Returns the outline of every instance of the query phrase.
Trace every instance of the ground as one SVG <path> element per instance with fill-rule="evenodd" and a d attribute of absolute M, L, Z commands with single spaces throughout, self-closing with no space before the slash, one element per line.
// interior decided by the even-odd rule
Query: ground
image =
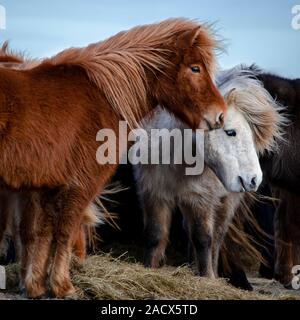
<path fill-rule="evenodd" d="M 279 283 L 273 280 L 268 280 L 256 277 L 250 277 L 250 281 L 254 288 L 254 292 L 247 292 L 234 288 L 226 283 L 224 279 L 212 280 L 197 277 L 187 266 L 177 267 L 165 266 L 156 270 L 150 269 L 146 269 L 140 264 L 129 259 L 125 256 L 116 258 L 108 254 L 101 254 L 89 257 L 83 265 L 74 262 L 72 268 L 72 279 L 77 288 L 77 299 L 191 299 L 249 299 L 253 300 L 262 299 L 295 299 L 300 300 L 300 290 L 296 291 L 284 289 Z M 9 289 L 7 292 L 0 292 L 0 300 L 24 299 L 17 293 L 18 275 L 18 267 L 15 265 L 7 267 L 7 285 Z"/>

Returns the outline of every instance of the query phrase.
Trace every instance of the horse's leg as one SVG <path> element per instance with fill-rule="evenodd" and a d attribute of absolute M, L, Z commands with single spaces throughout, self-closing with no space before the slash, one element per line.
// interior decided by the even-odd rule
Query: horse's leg
<path fill-rule="evenodd" d="M 0 193 L 0 243 L 2 243 L 4 236 L 4 234 L 7 228 L 7 225 L 9 217 L 9 211 L 10 213 L 8 194 L 6 193 Z"/>
<path fill-rule="evenodd" d="M 214 220 L 213 242 L 212 247 L 212 254 L 213 268 L 215 276 L 218 276 L 218 267 L 220 252 L 222 246 L 230 224 L 233 218 L 235 212 L 236 206 L 239 200 L 235 194 L 231 194 L 222 200 L 222 204 L 215 213 Z"/>
<path fill-rule="evenodd" d="M 53 294 L 57 297 L 62 298 L 73 295 L 76 291 L 71 282 L 70 275 L 70 265 L 74 240 L 80 229 L 82 220 L 82 216 L 90 202 L 93 200 L 92 197 L 88 197 L 84 189 L 69 189 L 61 190 L 59 202 L 61 206 L 58 213 L 57 219 L 58 219 L 55 231 L 55 239 L 56 245 L 54 258 L 50 276 L 50 286 Z M 97 194 L 96 190 L 93 194 Z"/>
<path fill-rule="evenodd" d="M 85 226 L 81 225 L 81 226 L 73 241 L 73 250 L 74 254 L 80 261 L 84 261 L 86 257 L 86 245 L 87 247 L 86 238 L 86 233 Z"/>
<path fill-rule="evenodd" d="M 172 211 L 173 207 L 165 201 L 157 199 L 153 200 L 144 195 L 144 227 L 146 246 L 145 254 L 144 263 L 146 267 L 157 268 L 160 262 L 164 257 L 165 251 L 169 238 L 169 233 L 171 221 Z"/>
<path fill-rule="evenodd" d="M 27 271 L 31 272 L 30 266 L 31 260 L 34 250 L 34 242 L 36 234 L 36 224 L 35 220 L 36 214 L 34 206 L 35 206 L 35 201 L 34 203 L 29 195 L 18 194 L 19 205 L 18 216 L 19 223 L 18 230 L 20 233 L 21 251 L 20 260 L 21 288 L 26 287 L 25 282 Z"/>
<path fill-rule="evenodd" d="M 37 220 L 38 226 L 37 226 L 35 242 L 35 250 L 33 255 L 31 259 L 32 267 L 32 271 L 27 272 L 26 277 L 26 282 L 25 282 L 29 298 L 30 297 L 38 297 L 42 295 L 46 292 L 46 284 L 49 262 L 51 259 L 51 252 L 53 240 L 53 212 L 54 210 L 53 205 L 46 203 L 42 202 L 42 206 L 39 208 Z"/>
<path fill-rule="evenodd" d="M 192 241 L 188 241 L 187 249 L 188 253 L 187 255 L 188 259 L 188 263 L 191 267 L 195 259 L 193 250 L 194 252 L 193 246 L 191 242 Z M 183 215 L 183 227 L 187 235 L 189 234 L 189 230 L 188 219 L 186 219 Z"/>
<path fill-rule="evenodd" d="M 200 276 L 206 276 L 214 279 L 214 274 L 212 266 L 212 239 L 213 225 L 211 220 L 213 215 L 213 212 L 207 208 L 203 209 L 200 205 L 198 209 L 196 203 L 180 203 L 179 207 L 187 222 L 188 226 L 189 239 L 194 249 L 194 253 L 197 271 Z"/>
<path fill-rule="evenodd" d="M 10 205 L 10 210 L 9 226 L 10 230 L 9 231 L 11 234 L 14 248 L 15 252 L 15 259 L 18 263 L 19 262 L 21 261 L 22 251 L 22 245 L 20 228 L 21 224 L 21 214 L 20 195 L 16 193 L 10 195 L 9 199 Z"/>
<path fill-rule="evenodd" d="M 287 220 L 289 214 L 288 210 L 287 199 L 282 199 L 275 213 L 275 248 L 276 252 L 275 271 L 275 278 L 283 284 L 288 284 L 291 278 L 291 270 L 293 262 L 292 261 L 292 244 L 289 237 L 287 227 L 289 224 Z"/>
<path fill-rule="evenodd" d="M 249 282 L 245 271 L 243 267 L 237 264 L 231 259 L 228 262 L 228 270 L 231 270 L 229 271 L 225 271 L 225 270 L 222 259 L 220 259 L 218 267 L 218 271 L 221 277 L 229 279 L 229 283 L 235 287 L 240 289 L 249 291 L 253 291 L 253 287 L 252 286 Z"/>
<path fill-rule="evenodd" d="M 300 264 L 299 254 L 300 246 L 300 218 L 298 210 L 299 206 L 299 199 L 297 195 L 294 195 L 288 192 L 282 192 L 281 197 L 282 202 L 280 204 L 276 213 L 276 217 L 275 221 L 276 225 L 275 231 L 277 248 L 276 272 L 280 282 L 290 289 L 291 285 L 291 281 L 293 277 L 292 272 L 293 266 Z"/>
<path fill-rule="evenodd" d="M 216 218 L 213 237 L 212 254 L 213 268 L 216 278 L 218 275 L 218 267 L 220 252 L 225 236 L 228 230 L 229 221 L 224 213 L 225 212 L 220 212 L 220 215 L 216 214 Z"/>
<path fill-rule="evenodd" d="M 292 267 L 300 265 L 300 214 L 299 216 L 300 199 L 298 195 L 290 194 L 289 197 L 289 203 L 287 215 L 288 215 L 289 223 L 287 227 L 287 231 L 290 235 L 291 247 L 291 262 L 289 266 L 288 265 L 289 275 L 292 275 Z M 289 279 L 289 283 L 286 284 L 286 287 L 292 289 L 292 281 L 293 275 Z"/>
<path fill-rule="evenodd" d="M 53 210 L 52 206 L 43 206 L 44 193 L 31 192 L 32 193 L 21 196 L 20 203 L 21 219 L 20 223 L 21 243 L 21 279 L 26 291 L 28 297 L 33 298 L 38 298 L 44 295 L 46 291 L 47 266 L 50 255 L 52 239 L 52 220 L 51 215 Z"/>
<path fill-rule="evenodd" d="M 11 238 L 9 242 L 7 261 L 12 262 L 19 262 L 21 258 L 21 245 L 19 229 L 20 223 L 20 216 L 18 213 L 18 197 L 16 193 L 7 192 L 5 195 L 5 204 L 4 204 L 7 218 L 6 222 L 7 226 L 6 227 L 6 231 L 10 238 Z"/>

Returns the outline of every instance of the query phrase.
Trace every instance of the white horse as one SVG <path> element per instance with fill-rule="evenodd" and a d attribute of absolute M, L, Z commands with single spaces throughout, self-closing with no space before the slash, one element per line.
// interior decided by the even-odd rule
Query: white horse
<path fill-rule="evenodd" d="M 280 125 L 284 122 L 284 118 L 278 112 L 280 108 L 251 72 L 239 66 L 230 70 L 221 72 L 217 78 L 217 83 L 229 106 L 224 128 L 205 133 L 205 165 L 204 172 L 197 176 L 186 176 L 183 169 L 187 165 L 162 165 L 135 165 L 134 170 L 139 194 L 144 213 L 144 221 L 146 241 L 145 263 L 146 267 L 158 267 L 167 246 L 173 209 L 178 206 L 184 216 L 184 224 L 192 246 L 197 270 L 200 276 L 216 277 L 220 247 L 236 209 L 239 206 L 245 192 L 256 191 L 262 180 L 262 173 L 259 163 L 258 154 L 276 148 L 276 139 L 281 137 Z M 152 128 L 184 129 L 185 125 L 176 119 L 166 111 L 158 108 L 154 118 L 147 122 L 145 127 L 148 131 Z M 158 148 L 161 142 L 159 140 L 151 144 Z M 177 146 L 170 149 L 173 154 Z"/>

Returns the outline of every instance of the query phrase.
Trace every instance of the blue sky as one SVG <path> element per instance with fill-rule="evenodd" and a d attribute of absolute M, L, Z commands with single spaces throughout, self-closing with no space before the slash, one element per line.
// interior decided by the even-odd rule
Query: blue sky
<path fill-rule="evenodd" d="M 0 4 L 6 8 L 6 30 L 0 30 L 0 37 L 1 41 L 9 39 L 13 48 L 24 50 L 32 57 L 42 57 L 52 55 L 65 48 L 72 46 L 81 46 L 101 40 L 121 30 L 127 29 L 135 25 L 154 22 L 171 17 L 183 17 L 194 18 L 204 21 L 215 22 L 221 36 L 226 39 L 227 47 L 227 53 L 220 56 L 220 63 L 222 67 L 227 68 L 239 63 L 250 63 L 254 62 L 264 68 L 288 77 L 300 77 L 300 31 L 293 30 L 291 26 L 292 14 L 291 10 L 294 5 L 300 4 L 300 0 L 165 0 L 152 0 L 148 1 L 134 0 L 72 0 L 53 0 L 49 1 L 27 0 L 0 0 Z"/>

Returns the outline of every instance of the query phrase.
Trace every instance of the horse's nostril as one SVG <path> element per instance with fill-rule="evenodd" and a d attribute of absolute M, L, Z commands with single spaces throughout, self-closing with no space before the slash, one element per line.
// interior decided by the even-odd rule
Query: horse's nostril
<path fill-rule="evenodd" d="M 251 187 L 254 187 L 252 188 L 256 187 L 257 181 L 257 177 L 256 176 L 252 178 L 251 183 Z"/>
<path fill-rule="evenodd" d="M 251 181 L 249 177 L 248 177 L 245 179 L 244 179 L 240 176 L 239 175 L 239 180 L 242 187 L 243 192 L 249 192 L 255 190 L 257 186 L 257 176 L 253 176 L 251 179 Z"/>
<path fill-rule="evenodd" d="M 239 181 L 242 187 L 242 191 L 245 192 L 246 190 L 246 186 L 245 186 L 243 178 L 240 176 L 238 176 Z"/>

